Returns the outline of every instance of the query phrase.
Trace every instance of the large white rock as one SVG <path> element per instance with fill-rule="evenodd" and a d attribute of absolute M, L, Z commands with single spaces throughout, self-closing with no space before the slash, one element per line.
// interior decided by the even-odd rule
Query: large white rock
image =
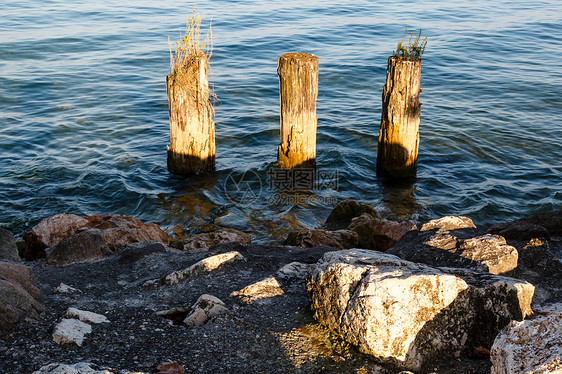
<path fill-rule="evenodd" d="M 91 325 L 80 321 L 76 319 L 64 319 L 55 326 L 53 334 L 53 339 L 56 343 L 60 345 L 65 344 L 75 344 L 81 346 L 85 338 L 85 334 L 88 334 L 92 332 Z"/>
<path fill-rule="evenodd" d="M 80 310 L 76 308 L 68 308 L 67 313 L 66 311 L 66 316 L 70 318 L 76 318 L 83 322 L 96 324 L 103 323 L 107 323 L 110 321 L 103 315 L 99 314 L 88 311 Z"/>
<path fill-rule="evenodd" d="M 531 312 L 530 305 L 534 289 L 531 284 L 504 277 L 462 269 L 436 268 L 403 260 L 395 256 L 374 251 L 353 249 L 327 253 L 313 268 L 307 280 L 307 285 L 315 318 L 335 331 L 346 340 L 356 345 L 364 352 L 411 370 L 419 370 L 424 362 L 438 355 L 457 355 L 485 342 L 491 344 L 497 333 L 512 319 L 522 319 Z"/>
<path fill-rule="evenodd" d="M 530 320 L 522 321 L 512 321 L 496 338 L 491 350 L 492 374 L 510 374 L 514 373 L 537 374 L 547 374 L 562 373 L 562 304 L 558 304 L 554 311 Z"/>

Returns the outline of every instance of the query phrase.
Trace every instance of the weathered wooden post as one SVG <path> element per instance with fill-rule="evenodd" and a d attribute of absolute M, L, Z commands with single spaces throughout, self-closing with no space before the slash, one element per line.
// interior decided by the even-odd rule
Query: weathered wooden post
<path fill-rule="evenodd" d="M 402 42 L 399 43 L 397 53 L 388 59 L 386 82 L 382 96 L 382 110 L 377 159 L 377 173 L 385 177 L 402 178 L 415 177 L 416 173 L 419 143 L 419 119 L 421 105 L 419 101 L 421 70 L 421 55 L 425 48 L 426 40 L 420 44 L 418 35 L 412 45 L 412 38 L 408 48 L 402 47 Z"/>
<path fill-rule="evenodd" d="M 172 72 L 167 78 L 167 85 L 170 127 L 170 145 L 168 149 L 167 165 L 170 172 L 183 175 L 201 172 L 214 169 L 215 163 L 215 127 L 213 119 L 213 109 L 209 99 L 209 88 L 207 74 L 207 56 L 205 52 L 191 56 L 190 63 Z"/>
<path fill-rule="evenodd" d="M 211 36 L 210 30 L 205 42 L 199 43 L 201 19 L 194 9 L 193 16 L 187 20 L 187 26 L 186 35 L 182 41 L 178 42 L 174 55 L 170 45 L 171 72 L 166 78 L 168 99 L 170 128 L 170 145 L 167 149 L 168 153 L 167 162 L 168 170 L 173 173 L 183 175 L 197 173 L 215 169 L 215 125 L 213 120 L 214 110 L 210 97 L 207 68 L 210 53 L 206 53 L 204 49 Z"/>
<path fill-rule="evenodd" d="M 298 167 L 314 167 L 316 159 L 316 132 L 317 126 L 316 103 L 318 92 L 318 57 L 305 53 L 286 53 L 278 58 L 278 68 L 280 95 L 280 144 L 278 148 L 278 163 L 280 168 L 288 169 Z"/>

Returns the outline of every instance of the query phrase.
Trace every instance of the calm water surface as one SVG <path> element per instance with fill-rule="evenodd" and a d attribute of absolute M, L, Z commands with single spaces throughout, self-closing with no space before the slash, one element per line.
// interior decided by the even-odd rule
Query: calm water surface
<path fill-rule="evenodd" d="M 287 229 L 298 226 L 315 227 L 323 223 L 334 201 L 350 198 L 372 204 L 385 217 L 427 219 L 449 214 L 469 216 L 484 229 L 489 223 L 562 207 L 562 3 L 557 0 L 533 1 L 417 1 L 308 1 L 202 1 L 197 4 L 205 23 L 212 17 L 214 44 L 210 77 L 219 100 L 216 110 L 217 173 L 185 179 L 168 174 L 166 167 L 166 148 L 169 138 L 165 77 L 169 70 L 168 37 L 176 41 L 193 4 L 188 2 L 123 1 L 119 2 L 2 0 L 0 8 L 0 224 L 20 234 L 43 218 L 62 212 L 84 215 L 116 212 L 159 223 L 170 232 L 175 228 L 191 233 L 226 225 L 252 232 L 257 240 L 282 237 Z M 279 105 L 276 57 L 291 50 L 313 53 L 320 58 L 317 154 L 319 171 L 338 171 L 338 182 L 309 194 L 296 195 L 296 204 L 272 200 L 274 192 L 264 187 L 258 200 L 248 205 L 232 204 L 223 185 L 230 174 L 238 178 L 248 171 L 255 172 L 266 183 L 268 169 L 276 160 L 276 148 L 279 141 Z M 418 177 L 414 183 L 388 186 L 378 179 L 375 172 L 381 100 L 388 58 L 406 28 L 422 28 L 429 41 L 422 65 L 422 92 L 421 137 Z"/>

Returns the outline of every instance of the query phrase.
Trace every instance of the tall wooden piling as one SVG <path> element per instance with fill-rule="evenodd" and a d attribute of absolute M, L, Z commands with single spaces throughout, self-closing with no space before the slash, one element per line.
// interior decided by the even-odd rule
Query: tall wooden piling
<path fill-rule="evenodd" d="M 317 126 L 316 103 L 318 92 L 318 57 L 305 53 L 286 53 L 278 58 L 278 68 L 280 95 L 280 143 L 278 149 L 278 163 L 280 168 L 310 167 L 315 166 L 316 154 L 316 132 Z"/>
<path fill-rule="evenodd" d="M 382 113 L 378 145 L 377 168 L 377 174 L 387 177 L 402 178 L 415 177 L 417 164 L 419 141 L 419 119 L 421 105 L 419 101 L 421 70 L 421 59 L 404 59 L 392 55 L 388 60 L 387 76 L 382 97 Z"/>
<path fill-rule="evenodd" d="M 213 119 L 214 110 L 210 100 L 210 93 L 208 81 L 207 66 L 208 58 L 205 52 L 201 51 L 186 58 L 187 63 L 173 71 L 167 78 L 167 87 L 170 125 L 170 143 L 167 160 L 168 170 L 175 174 L 186 175 L 211 170 L 215 168 L 215 125 Z"/>

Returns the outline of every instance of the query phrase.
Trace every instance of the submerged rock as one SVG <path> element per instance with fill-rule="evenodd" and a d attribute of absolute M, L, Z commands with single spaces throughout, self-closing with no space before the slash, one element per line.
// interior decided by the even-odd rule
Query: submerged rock
<path fill-rule="evenodd" d="M 462 353 L 468 354 L 475 347 L 487 344 L 491 345 L 497 333 L 513 319 L 520 320 L 531 313 L 531 304 L 534 288 L 531 284 L 504 277 L 462 269 L 444 268 L 440 269 L 403 260 L 395 256 L 378 252 L 354 249 L 327 253 L 313 268 L 307 280 L 307 286 L 315 319 L 324 324 L 364 352 L 411 370 L 418 370 L 427 361 L 438 356 L 456 356 Z"/>
<path fill-rule="evenodd" d="M 375 218 L 369 214 L 364 213 L 360 216 L 352 219 L 349 229 L 355 232 L 358 236 L 358 243 L 360 248 L 377 250 L 381 251 L 385 251 L 393 246 L 409 231 L 416 228 L 416 222 L 412 221 L 399 222 L 382 220 Z"/>
<path fill-rule="evenodd" d="M 531 320 L 521 321 L 512 321 L 496 338 L 491 350 L 492 374 L 500 374 L 523 373 L 535 374 L 562 373 L 562 303 L 553 307 L 554 312 L 548 312 Z"/>
<path fill-rule="evenodd" d="M 326 220 L 325 225 L 329 230 L 346 229 L 350 224 L 352 219 L 366 213 L 375 218 L 377 217 L 377 212 L 373 207 L 367 204 L 362 204 L 354 200 L 345 200 L 338 203 L 333 209 Z"/>
<path fill-rule="evenodd" d="M 320 229 L 310 229 L 312 230 L 300 229 L 302 230 L 291 231 L 283 244 L 307 248 L 310 248 L 323 245 L 329 246 L 338 249 L 347 249 L 354 248 L 358 245 L 357 235 L 355 232 L 348 230 L 329 231 Z"/>

